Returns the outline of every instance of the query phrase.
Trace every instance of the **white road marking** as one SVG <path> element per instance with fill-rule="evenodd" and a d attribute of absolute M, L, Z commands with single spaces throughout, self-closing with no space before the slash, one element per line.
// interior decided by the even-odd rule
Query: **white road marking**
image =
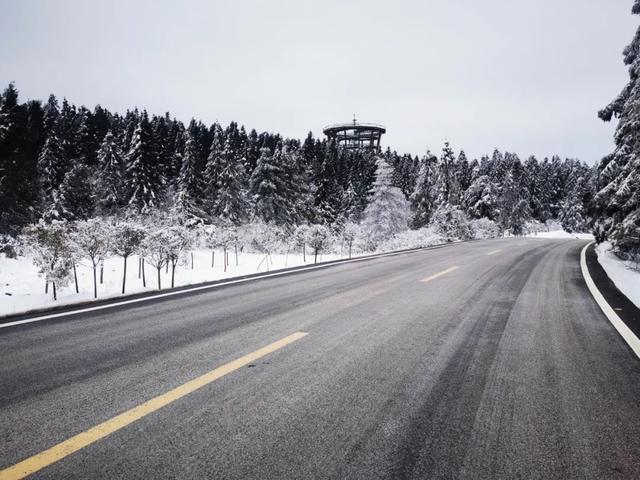
<path fill-rule="evenodd" d="M 586 262 L 586 251 L 590 245 L 595 242 L 590 242 L 581 250 L 580 263 L 582 273 L 588 288 L 597 303 L 605 315 L 638 357 L 640 358 L 640 340 L 619 317 L 618 315 L 605 299 L 595 284 L 588 270 Z"/>

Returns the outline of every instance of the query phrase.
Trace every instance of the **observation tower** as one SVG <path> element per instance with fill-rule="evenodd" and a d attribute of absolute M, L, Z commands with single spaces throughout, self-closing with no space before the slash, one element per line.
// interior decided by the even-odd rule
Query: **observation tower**
<path fill-rule="evenodd" d="M 386 128 L 381 125 L 370 123 L 358 123 L 354 114 L 354 120 L 350 123 L 336 124 L 327 126 L 323 129 L 323 133 L 330 139 L 335 139 L 339 145 L 348 150 L 367 150 L 376 152 L 380 152 L 380 141 L 382 134 L 386 133 Z"/>

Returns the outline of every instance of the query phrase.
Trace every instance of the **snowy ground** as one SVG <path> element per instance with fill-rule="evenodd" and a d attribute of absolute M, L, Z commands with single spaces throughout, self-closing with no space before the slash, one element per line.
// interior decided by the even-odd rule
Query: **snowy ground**
<path fill-rule="evenodd" d="M 92 269 L 85 264 L 77 267 L 79 293 L 76 293 L 73 281 L 67 286 L 58 290 L 58 300 L 54 302 L 51 293 L 45 295 L 45 286 L 30 258 L 9 259 L 0 254 L 0 316 L 23 312 L 35 309 L 81 302 L 93 300 L 93 290 Z M 211 268 L 211 251 L 194 251 L 194 268 L 191 270 L 190 257 L 188 265 L 179 265 L 176 269 L 175 286 L 183 286 L 208 281 L 267 271 L 267 265 L 264 254 L 250 253 L 240 253 L 236 267 L 234 251 L 229 252 L 229 265 L 225 273 L 223 266 L 221 250 L 215 252 L 215 266 Z M 104 270 L 104 284 L 98 284 L 98 299 L 121 296 L 123 263 L 121 258 L 115 257 L 106 260 Z M 157 290 L 157 271 L 148 265 L 145 266 L 146 288 L 138 277 L 138 260 L 135 256 L 128 259 L 126 294 Z M 269 263 L 269 271 L 295 266 L 313 264 L 313 255 L 307 255 L 305 263 L 301 254 L 291 255 L 272 254 Z M 162 289 L 171 286 L 171 272 L 163 269 L 161 276 Z M 318 261 L 328 261 L 342 258 L 336 254 L 319 255 Z"/>
<path fill-rule="evenodd" d="M 630 262 L 625 262 L 620 259 L 611 252 L 611 244 L 606 241 L 596 247 L 599 262 L 619 290 L 637 306 L 640 308 L 640 271 L 631 268 Z"/>
<path fill-rule="evenodd" d="M 593 235 L 589 233 L 569 233 L 563 230 L 556 230 L 554 231 L 533 233 L 526 235 L 529 238 L 558 239 L 571 239 L 590 240 L 594 239 Z"/>

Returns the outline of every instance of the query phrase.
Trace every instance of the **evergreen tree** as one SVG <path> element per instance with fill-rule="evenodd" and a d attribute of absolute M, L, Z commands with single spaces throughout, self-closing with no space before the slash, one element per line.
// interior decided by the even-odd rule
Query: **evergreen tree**
<path fill-rule="evenodd" d="M 615 248 L 622 251 L 640 250 L 640 131 L 638 127 L 640 120 L 640 26 L 631 43 L 624 50 L 624 63 L 629 66 L 630 81 L 616 99 L 599 113 L 601 119 L 608 122 L 614 116 L 619 119 L 614 137 L 615 151 L 604 159 L 599 166 L 598 192 L 595 198 L 595 211 L 597 218 L 595 229 L 596 239 L 600 241 L 607 239 L 611 240 Z M 640 14 L 640 0 L 635 0 L 632 10 L 632 14 Z"/>
<path fill-rule="evenodd" d="M 459 193 L 455 178 L 455 156 L 453 150 L 450 146 L 449 142 L 445 140 L 445 142 L 440 159 L 439 170 L 439 204 L 456 204 L 460 201 L 458 197 Z"/>
<path fill-rule="evenodd" d="M 59 190 L 59 194 L 54 196 L 53 208 L 46 213 L 45 220 L 86 220 L 92 217 L 94 210 L 94 198 L 92 172 L 91 168 L 83 163 L 77 163 L 65 176 Z"/>
<path fill-rule="evenodd" d="M 174 213 L 187 225 L 192 225 L 197 223 L 201 223 L 205 216 L 204 212 L 201 208 L 200 181 L 197 165 L 199 153 L 197 147 L 196 141 L 192 130 L 188 132 L 185 147 L 185 152 L 177 184 L 177 188 L 174 203 Z"/>
<path fill-rule="evenodd" d="M 437 158 L 428 151 L 421 161 L 420 170 L 415 189 L 410 198 L 413 214 L 411 223 L 412 227 L 416 229 L 424 227 L 430 222 L 431 216 L 435 208 L 437 194 L 436 190 Z"/>
<path fill-rule="evenodd" d="M 148 213 L 159 205 L 160 197 L 161 179 L 156 162 L 156 155 L 153 149 L 151 126 L 146 111 L 144 111 L 134 132 L 131 142 L 131 146 L 126 158 L 127 164 L 127 181 L 131 192 L 129 198 L 128 205 L 135 211 L 139 213 Z"/>
<path fill-rule="evenodd" d="M 97 202 L 97 206 L 100 212 L 106 214 L 113 214 L 118 207 L 121 206 L 123 195 L 123 182 L 124 168 L 122 154 L 113 134 L 110 130 L 104 138 L 97 155 L 98 169 L 95 191 Z"/>
<path fill-rule="evenodd" d="M 249 203 L 247 197 L 247 182 L 245 166 L 232 150 L 230 139 L 227 139 L 217 162 L 217 171 L 216 194 L 212 210 L 213 215 L 233 224 L 238 225 L 248 218 Z"/>
<path fill-rule="evenodd" d="M 287 191 L 286 176 L 282 163 L 282 152 L 277 148 L 272 156 L 268 148 L 263 147 L 256 167 L 250 181 L 252 198 L 254 203 L 255 216 L 268 223 L 273 223 L 277 225 L 293 225 L 291 206 L 285 195 Z"/>
<path fill-rule="evenodd" d="M 399 188 L 393 186 L 392 169 L 383 158 L 379 158 L 375 182 L 371 191 L 371 200 L 364 213 L 363 228 L 368 240 L 369 248 L 374 249 L 382 242 L 391 238 L 396 234 L 407 229 L 409 217 L 409 205 L 402 192 Z"/>

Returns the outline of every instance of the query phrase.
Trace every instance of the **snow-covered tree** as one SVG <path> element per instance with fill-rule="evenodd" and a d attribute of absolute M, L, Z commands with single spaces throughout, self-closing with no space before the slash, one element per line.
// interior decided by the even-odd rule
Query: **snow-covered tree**
<path fill-rule="evenodd" d="M 174 225 L 166 228 L 164 232 L 167 242 L 165 246 L 171 268 L 171 286 L 173 289 L 175 282 L 175 269 L 179 262 L 185 258 L 185 255 L 194 243 L 194 237 L 191 231 L 186 228 L 186 227 L 178 225 Z"/>
<path fill-rule="evenodd" d="M 434 209 L 437 197 L 436 186 L 436 173 L 437 158 L 428 151 L 421 161 L 420 168 L 415 188 L 410 198 L 412 209 L 412 215 L 411 224 L 413 228 L 420 228 L 428 224 Z"/>
<path fill-rule="evenodd" d="M 117 255 L 123 258 L 123 269 L 122 294 L 125 293 L 127 269 L 127 261 L 130 256 L 138 253 L 146 235 L 145 229 L 140 225 L 132 221 L 123 221 L 116 224 L 113 228 L 111 239 L 111 251 Z"/>
<path fill-rule="evenodd" d="M 283 167 L 281 150 L 277 149 L 273 156 L 267 147 L 263 147 L 255 169 L 252 174 L 250 182 L 256 217 L 267 223 L 273 223 L 277 225 L 291 225 L 293 221 L 293 207 L 286 195 L 289 190 L 286 180 L 286 173 Z"/>
<path fill-rule="evenodd" d="M 147 233 L 141 244 L 141 252 L 146 262 L 156 269 L 157 273 L 157 280 L 158 290 L 161 290 L 161 270 L 168 264 L 170 252 L 168 246 L 171 241 L 166 231 L 166 226 L 157 226 Z"/>
<path fill-rule="evenodd" d="M 68 220 L 87 220 L 93 216 L 95 199 L 93 184 L 93 173 L 91 169 L 83 163 L 77 163 L 65 176 L 59 190 L 59 194 L 54 199 L 53 206 L 53 210 L 50 210 L 47 216 Z"/>
<path fill-rule="evenodd" d="M 245 168 L 241 159 L 235 155 L 231 148 L 230 139 L 226 140 L 224 148 L 217 159 L 216 194 L 212 203 L 212 209 L 211 213 L 216 217 L 236 225 L 241 223 L 248 218 L 249 210 L 249 203 L 247 197 L 248 180 L 246 177 Z"/>
<path fill-rule="evenodd" d="M 154 149 L 151 126 L 146 111 L 144 111 L 133 134 L 131 145 L 126 158 L 127 166 L 126 172 L 128 185 L 131 191 L 128 204 L 136 213 L 148 213 L 159 205 L 160 190 L 162 182 L 161 175 L 157 165 L 157 156 Z"/>
<path fill-rule="evenodd" d="M 71 231 L 71 241 L 82 258 L 88 258 L 91 264 L 93 275 L 93 282 L 94 298 L 97 298 L 97 269 L 110 250 L 112 235 L 112 229 L 109 223 L 97 218 L 75 223 L 74 227 Z"/>
<path fill-rule="evenodd" d="M 629 66 L 630 80 L 616 99 L 599 113 L 601 119 L 608 121 L 615 117 L 619 119 L 614 137 L 615 151 L 603 159 L 599 167 L 598 192 L 595 198 L 597 221 L 595 229 L 596 239 L 600 241 L 609 238 L 617 249 L 623 251 L 636 250 L 640 248 L 640 127 L 640 53 L 640 26 L 631 43 L 624 49 L 624 63 Z M 640 0 L 634 0 L 632 14 L 640 14 Z"/>
<path fill-rule="evenodd" d="M 314 264 L 317 264 L 318 254 L 327 248 L 331 242 L 331 231 L 323 225 L 312 225 L 307 231 L 307 244 L 314 250 Z"/>
<path fill-rule="evenodd" d="M 57 288 L 66 286 L 69 282 L 73 266 L 73 257 L 74 251 L 69 239 L 69 228 L 66 222 L 54 221 L 49 224 L 42 222 L 26 227 L 23 232 L 24 242 L 33 259 L 34 264 L 38 267 L 38 273 L 44 277 L 47 285 L 52 284 L 53 299 L 57 301 Z"/>
<path fill-rule="evenodd" d="M 52 201 L 53 192 L 58 189 L 64 178 L 67 168 L 64 152 L 56 129 L 55 124 L 46 139 L 38 158 L 38 171 L 41 181 L 43 197 L 46 204 L 45 208 L 49 207 Z"/>
<path fill-rule="evenodd" d="M 351 259 L 352 255 L 352 250 L 354 243 L 362 234 L 362 230 L 359 224 L 352 222 L 347 222 L 344 226 L 342 232 L 342 239 L 348 248 L 348 258 Z"/>
<path fill-rule="evenodd" d="M 431 224 L 439 235 L 447 242 L 462 240 L 470 240 L 473 236 L 468 218 L 459 207 L 447 204 L 443 204 L 434 213 Z"/>
<path fill-rule="evenodd" d="M 99 211 L 106 214 L 113 214 L 122 201 L 123 195 L 123 173 L 123 160 L 121 151 L 112 132 L 108 131 L 104 138 L 97 155 L 98 169 L 95 188 L 95 194 Z"/>
<path fill-rule="evenodd" d="M 309 229 L 308 225 L 303 224 L 296 227 L 293 233 L 292 238 L 293 242 L 296 247 L 300 249 L 303 255 L 303 262 L 306 262 L 306 254 L 307 234 Z"/>
<path fill-rule="evenodd" d="M 409 210 L 409 205 L 400 189 L 392 186 L 392 169 L 381 156 L 378 160 L 378 168 L 376 174 L 376 178 L 371 191 L 369 204 L 365 210 L 362 226 L 369 243 L 369 248 L 374 249 L 379 243 L 408 228 Z"/>
<path fill-rule="evenodd" d="M 199 154 L 196 140 L 190 130 L 187 135 L 184 156 L 177 183 L 177 189 L 174 201 L 173 215 L 180 220 L 182 224 L 190 226 L 201 223 L 206 215 L 201 207 L 201 189 L 200 185 L 201 181 L 197 166 Z"/>

